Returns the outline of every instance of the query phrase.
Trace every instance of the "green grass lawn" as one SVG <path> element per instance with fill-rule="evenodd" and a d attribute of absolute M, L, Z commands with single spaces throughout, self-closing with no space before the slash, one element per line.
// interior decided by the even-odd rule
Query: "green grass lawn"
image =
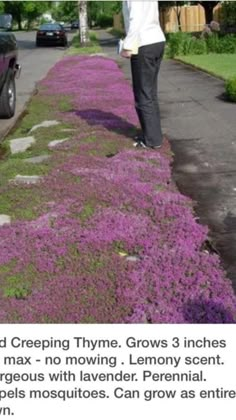
<path fill-rule="evenodd" d="M 236 54 L 204 54 L 206 55 L 201 55 L 179 56 L 175 58 L 178 59 L 186 63 L 194 66 L 226 80 L 236 76 Z"/>

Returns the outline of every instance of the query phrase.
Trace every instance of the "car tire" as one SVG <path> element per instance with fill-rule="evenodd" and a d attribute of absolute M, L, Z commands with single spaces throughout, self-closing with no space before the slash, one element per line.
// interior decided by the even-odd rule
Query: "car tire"
<path fill-rule="evenodd" d="M 0 117 L 3 118 L 10 118 L 14 116 L 15 112 L 16 98 L 15 77 L 13 69 L 10 68 L 7 73 L 6 79 L 3 86 L 2 90 L 0 94 Z"/>

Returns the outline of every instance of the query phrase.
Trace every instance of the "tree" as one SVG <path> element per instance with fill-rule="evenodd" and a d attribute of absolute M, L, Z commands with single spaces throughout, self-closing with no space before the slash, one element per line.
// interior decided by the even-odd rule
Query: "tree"
<path fill-rule="evenodd" d="M 213 10 L 215 6 L 219 3 L 221 3 L 218 1 L 198 1 L 199 4 L 204 8 L 205 12 L 205 14 L 206 24 L 210 24 L 213 19 Z"/>
<path fill-rule="evenodd" d="M 71 22 L 77 20 L 78 20 L 78 1 L 76 0 L 74 1 L 60 1 L 57 5 L 53 7 L 52 12 L 52 17 L 57 21 Z"/>
<path fill-rule="evenodd" d="M 109 20 L 113 22 L 113 15 L 120 12 L 122 8 L 122 1 L 88 1 L 88 16 L 89 24 L 94 23 L 99 25 L 100 24 L 102 19 L 110 21 Z"/>
<path fill-rule="evenodd" d="M 175 11 L 177 18 L 178 28 L 181 32 L 182 29 L 181 28 L 181 19 L 180 21 L 181 15 L 181 7 L 187 2 L 183 1 L 174 1 Z"/>
<path fill-rule="evenodd" d="M 24 19 L 27 20 L 27 27 L 29 28 L 31 22 L 40 16 L 51 7 L 51 1 L 4 1 L 4 12 L 13 15 L 13 20 L 17 22 L 19 31 L 22 29 L 22 22 Z"/>
<path fill-rule="evenodd" d="M 81 1 L 75 0 L 77 1 L 65 1 L 61 2 L 58 6 L 53 9 L 52 15 L 56 20 L 60 20 L 68 22 L 68 21 L 79 20 L 79 30 L 80 44 L 85 45 L 89 42 L 88 19 L 88 1 Z M 93 3 L 99 3 L 98 1 Z"/>
<path fill-rule="evenodd" d="M 234 1 L 224 1 L 222 5 L 222 14 L 224 25 L 228 26 L 229 27 L 236 27 L 236 2 Z"/>
<path fill-rule="evenodd" d="M 80 37 L 80 43 L 81 45 L 85 45 L 90 42 L 89 41 L 88 24 L 88 17 L 87 8 L 88 2 L 86 1 L 79 1 L 78 3 L 79 13 L 80 31 L 79 29 Z"/>
<path fill-rule="evenodd" d="M 92 22 L 96 24 L 97 24 L 97 19 L 99 15 L 101 7 L 100 3 L 103 3 L 99 1 L 88 1 L 88 20 L 89 26 L 92 26 Z"/>
<path fill-rule="evenodd" d="M 13 20 L 17 22 L 18 26 L 18 29 L 21 30 L 22 28 L 22 23 L 24 6 L 24 2 L 18 1 L 4 1 L 4 12 L 7 13 L 11 14 L 13 16 Z"/>
<path fill-rule="evenodd" d="M 25 1 L 24 4 L 23 16 L 27 21 L 27 29 L 30 29 L 32 22 L 34 21 L 44 13 L 49 10 L 51 6 L 51 2 L 43 1 Z"/>

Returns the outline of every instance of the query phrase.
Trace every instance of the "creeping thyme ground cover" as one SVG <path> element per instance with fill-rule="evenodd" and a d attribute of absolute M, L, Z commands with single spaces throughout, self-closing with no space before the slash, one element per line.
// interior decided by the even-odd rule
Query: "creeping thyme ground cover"
<path fill-rule="evenodd" d="M 131 140 L 137 121 L 133 106 L 131 88 L 114 61 L 102 57 L 78 56 L 63 58 L 40 84 L 38 97 L 45 105 L 51 103 L 47 114 L 60 121 L 63 127 L 71 127 L 75 130 L 69 134 L 69 139 L 55 148 L 51 155 L 47 170 L 41 181 L 37 185 L 19 186 L 12 182 L 5 182 L 0 187 L 0 191 L 13 220 L 11 224 L 0 227 L 0 322 L 40 323 L 44 322 L 61 323 L 209 323 L 236 322 L 236 299 L 231 285 L 221 268 L 218 256 L 207 253 L 204 249 L 204 242 L 207 237 L 207 228 L 198 224 L 194 216 L 191 201 L 178 192 L 171 180 L 171 155 L 167 141 L 160 152 L 133 149 Z M 45 146 L 46 130 L 39 133 L 36 144 L 29 150 L 30 156 Z M 59 107 L 62 97 L 66 96 L 66 107 Z M 12 204 L 14 196 L 15 208 Z M 24 167 L 27 173 L 27 163 Z"/>

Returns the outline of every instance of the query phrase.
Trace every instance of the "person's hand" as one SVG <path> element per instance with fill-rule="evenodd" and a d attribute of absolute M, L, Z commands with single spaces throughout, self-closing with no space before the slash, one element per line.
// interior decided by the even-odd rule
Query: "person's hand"
<path fill-rule="evenodd" d="M 129 50 L 123 49 L 121 52 L 121 56 L 124 58 L 131 58 L 132 52 L 133 51 Z"/>

